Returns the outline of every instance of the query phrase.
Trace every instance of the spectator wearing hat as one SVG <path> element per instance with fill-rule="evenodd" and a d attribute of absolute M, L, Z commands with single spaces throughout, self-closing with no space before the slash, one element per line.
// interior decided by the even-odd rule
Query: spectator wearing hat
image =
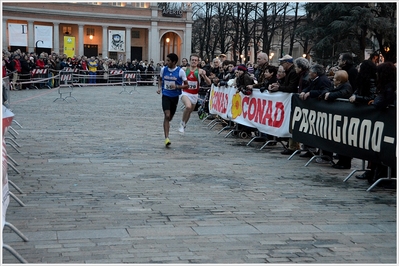
<path fill-rule="evenodd" d="M 237 66 L 236 78 L 236 82 L 237 92 L 241 92 L 245 95 L 251 95 L 252 93 L 252 89 L 250 89 L 249 90 L 248 85 L 253 85 L 254 83 L 253 79 L 249 74 L 246 66 L 244 65 L 246 64 L 241 64 Z"/>
<path fill-rule="evenodd" d="M 296 72 L 293 62 L 293 58 L 289 55 L 285 55 L 285 56 L 279 59 L 280 65 L 282 65 L 286 73 L 286 76 L 283 84 L 275 83 L 271 84 L 269 91 L 278 91 L 290 93 L 296 93 L 299 82 L 299 76 Z"/>
<path fill-rule="evenodd" d="M 227 58 L 228 57 L 224 54 L 221 54 L 220 53 L 219 58 L 222 64 Z"/>
<path fill-rule="evenodd" d="M 277 83 L 279 82 L 274 83 L 269 86 L 269 91 L 273 92 L 278 91 L 289 93 L 298 93 L 298 88 L 300 77 L 296 71 L 294 65 L 292 56 L 286 55 L 279 59 L 280 64 L 284 69 L 286 73 L 286 76 L 283 83 Z M 299 143 L 290 138 L 288 148 L 285 148 L 280 154 L 287 155 L 292 155 L 295 151 L 299 149 Z"/>

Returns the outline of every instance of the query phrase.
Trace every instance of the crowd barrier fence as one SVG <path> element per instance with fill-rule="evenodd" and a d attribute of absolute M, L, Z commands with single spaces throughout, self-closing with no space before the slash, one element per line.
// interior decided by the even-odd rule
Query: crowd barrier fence
<path fill-rule="evenodd" d="M 386 110 L 380 111 L 369 105 L 359 105 L 350 103 L 345 99 L 339 99 L 332 102 L 314 99 L 300 100 L 298 94 L 278 92 L 262 92 L 254 88 L 252 95 L 248 96 L 241 93 L 236 93 L 236 87 L 218 87 L 213 85 L 210 93 L 209 106 L 210 113 L 228 121 L 255 128 L 262 133 L 271 135 L 278 138 L 287 137 L 306 145 L 348 156 L 389 166 L 387 176 L 375 182 L 367 191 L 371 190 L 379 182 L 386 179 L 397 180 L 391 177 L 391 168 L 396 168 L 396 106 L 389 106 Z M 364 171 L 364 163 L 362 169 L 356 169 L 356 171 Z M 348 179 L 355 171 L 353 171 L 344 181 Z"/>
<path fill-rule="evenodd" d="M 24 89 L 22 88 L 31 89 L 47 89 L 58 88 L 60 84 L 60 77 L 59 76 L 61 72 L 71 72 L 73 78 L 71 82 L 72 86 L 77 86 L 81 87 L 86 86 L 124 86 L 124 91 L 127 91 L 125 86 L 156 86 L 158 82 L 158 78 L 159 72 L 155 71 L 135 71 L 118 69 L 98 70 L 96 72 L 92 72 L 75 68 L 67 67 L 61 70 L 47 69 L 49 68 L 41 69 L 33 69 L 27 74 L 18 74 L 16 80 L 10 81 L 11 89 Z M 11 75 L 15 73 L 8 73 Z"/>

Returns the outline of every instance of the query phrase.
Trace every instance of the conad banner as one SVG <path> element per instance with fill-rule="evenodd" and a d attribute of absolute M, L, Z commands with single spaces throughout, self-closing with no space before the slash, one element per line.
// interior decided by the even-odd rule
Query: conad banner
<path fill-rule="evenodd" d="M 3 132 L 2 139 L 2 230 L 3 230 L 5 222 L 5 218 L 8 205 L 10 200 L 9 197 L 8 174 L 7 173 L 7 156 L 5 139 L 5 135 L 7 132 L 9 126 L 11 125 L 14 115 L 12 112 L 3 105 L 2 114 L 2 134 Z"/>
<path fill-rule="evenodd" d="M 64 54 L 68 55 L 67 56 L 72 58 L 76 53 L 75 52 L 75 37 L 68 36 L 64 36 Z"/>
<path fill-rule="evenodd" d="M 330 102 L 313 99 L 302 100 L 295 94 L 292 98 L 292 138 L 297 141 L 308 145 L 351 157 L 357 158 L 379 163 L 381 162 L 392 167 L 396 167 L 396 108 L 392 107 L 382 111 L 378 111 L 372 106 L 364 104 L 354 104 L 343 101 L 339 101 Z"/>
<path fill-rule="evenodd" d="M 292 137 L 289 128 L 290 124 L 291 102 L 291 93 L 276 92 L 270 93 L 266 91 L 262 93 L 258 90 L 253 90 L 253 93 L 249 96 L 240 93 L 236 93 L 236 88 L 232 87 L 223 87 L 212 86 L 209 104 L 209 109 L 211 114 L 216 114 L 225 119 L 231 120 L 242 125 L 256 128 L 261 132 L 269 134 L 278 137 Z"/>

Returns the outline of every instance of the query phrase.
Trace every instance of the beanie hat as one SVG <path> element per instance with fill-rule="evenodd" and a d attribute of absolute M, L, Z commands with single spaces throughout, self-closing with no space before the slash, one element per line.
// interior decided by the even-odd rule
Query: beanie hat
<path fill-rule="evenodd" d="M 240 64 L 237 68 L 237 70 L 240 70 L 245 72 L 246 70 L 247 72 L 247 68 L 244 64 Z"/>

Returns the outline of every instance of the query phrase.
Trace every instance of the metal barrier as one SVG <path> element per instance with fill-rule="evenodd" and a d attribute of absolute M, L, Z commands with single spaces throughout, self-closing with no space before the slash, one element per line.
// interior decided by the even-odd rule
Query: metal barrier
<path fill-rule="evenodd" d="M 29 84 L 25 89 L 40 89 L 44 88 L 49 89 L 63 87 L 67 87 L 59 85 L 66 85 L 61 82 L 60 73 L 65 72 L 72 75 L 72 79 L 68 78 L 68 84 L 70 88 L 76 86 L 82 87 L 83 86 L 104 86 L 102 85 L 111 86 L 122 85 L 124 90 L 119 93 L 125 92 L 130 93 L 136 90 L 137 86 L 143 85 L 148 86 L 156 86 L 158 82 L 158 78 L 159 72 L 155 71 L 128 71 L 120 69 L 100 70 L 96 71 L 95 75 L 90 75 L 88 71 L 75 68 L 67 67 L 62 70 L 46 69 L 33 69 L 30 74 L 18 74 L 19 77 L 14 85 L 9 76 L 8 87 L 9 85 L 9 91 L 15 87 L 24 87 L 23 85 Z M 132 85 L 134 86 L 131 92 L 127 91 L 127 87 Z M 64 99 L 61 94 L 59 99 Z M 66 93 L 64 89 L 63 93 Z"/>
<path fill-rule="evenodd" d="M 155 71 L 145 71 L 143 72 L 138 70 L 137 72 L 136 70 L 137 76 L 137 84 L 139 85 L 143 84 L 142 85 L 152 86 L 151 85 L 155 86 L 158 84 L 158 80 L 159 72 Z"/>
<path fill-rule="evenodd" d="M 51 78 L 48 77 L 49 71 L 49 69 L 34 69 L 31 71 L 32 77 L 31 83 L 32 81 L 34 84 L 39 83 L 39 87 L 38 87 L 35 85 L 36 87 L 42 89 L 43 88 L 51 89 L 51 86 L 49 86 L 47 82 L 53 78 L 49 77 Z"/>
<path fill-rule="evenodd" d="M 136 88 L 138 84 L 137 81 L 137 71 L 124 71 L 123 74 L 122 83 L 123 89 L 120 93 L 120 94 L 124 92 L 131 94 Z M 133 89 L 129 92 L 126 90 L 128 85 L 129 86 L 130 86 L 133 85 Z"/>
<path fill-rule="evenodd" d="M 110 69 L 107 83 L 110 85 L 123 85 L 123 75 L 124 71 L 120 69 Z"/>
<path fill-rule="evenodd" d="M 76 98 L 71 95 L 73 91 L 73 72 L 71 68 L 65 68 L 64 70 L 60 71 L 59 75 L 56 76 L 58 80 L 58 89 L 59 97 L 54 100 L 53 102 L 58 101 L 56 100 L 60 99 L 67 102 L 67 98 L 73 98 L 77 102 Z M 68 96 L 64 97 L 63 98 L 63 94 L 68 94 L 66 93 L 70 94 Z"/>

